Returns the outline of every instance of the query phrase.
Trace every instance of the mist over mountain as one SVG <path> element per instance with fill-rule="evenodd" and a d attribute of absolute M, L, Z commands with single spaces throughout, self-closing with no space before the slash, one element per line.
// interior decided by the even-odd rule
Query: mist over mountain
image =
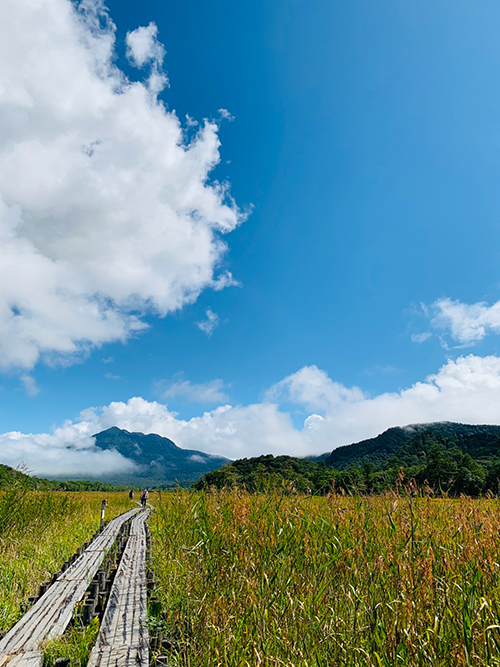
<path fill-rule="evenodd" d="M 204 474 L 225 465 L 231 461 L 223 457 L 214 456 L 195 450 L 186 450 L 178 447 L 171 439 L 154 434 L 145 434 L 137 432 L 132 432 L 116 427 L 112 427 L 94 435 L 96 446 L 103 450 L 114 450 L 135 463 L 136 467 L 135 471 L 129 473 L 105 475 L 101 474 L 97 469 L 91 478 L 117 484 L 125 484 L 151 486 L 172 485 L 178 482 L 184 485 L 197 480 Z"/>

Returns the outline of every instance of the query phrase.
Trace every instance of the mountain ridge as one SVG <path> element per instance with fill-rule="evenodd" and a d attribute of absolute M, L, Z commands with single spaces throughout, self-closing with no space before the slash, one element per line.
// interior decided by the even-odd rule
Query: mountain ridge
<path fill-rule="evenodd" d="M 186 484 L 194 482 L 204 474 L 227 464 L 231 461 L 224 457 L 212 455 L 196 450 L 188 450 L 178 447 L 171 439 L 155 434 L 146 434 L 139 432 L 131 432 L 114 426 L 93 435 L 96 446 L 103 450 L 115 450 L 136 464 L 136 472 L 121 473 L 98 477 L 114 484 L 131 484 L 147 486 L 173 485 L 177 483 Z"/>
<path fill-rule="evenodd" d="M 431 443 L 437 442 L 449 449 L 456 447 L 476 459 L 487 460 L 496 455 L 500 449 L 500 425 L 475 425 L 444 421 L 437 422 L 409 424 L 402 427 L 391 427 L 375 437 L 333 449 L 328 456 L 322 455 L 312 460 L 323 460 L 327 466 L 342 470 L 354 465 L 372 464 L 376 470 L 382 468 L 385 462 L 392 457 L 398 457 L 402 465 L 417 465 L 423 461 L 422 455 Z"/>
<path fill-rule="evenodd" d="M 241 487 L 253 492 L 277 488 L 282 492 L 300 492 L 323 494 L 335 489 L 350 493 L 375 493 L 396 488 L 404 481 L 412 480 L 425 489 L 431 489 L 436 493 L 464 494 L 476 496 L 487 492 L 500 493 L 500 425 L 473 425 L 450 422 L 435 422 L 428 424 L 411 424 L 404 427 L 391 427 L 376 437 L 334 449 L 330 454 L 300 459 L 296 457 L 264 455 L 247 459 L 240 459 L 223 468 L 206 474 L 194 485 L 196 489 Z"/>

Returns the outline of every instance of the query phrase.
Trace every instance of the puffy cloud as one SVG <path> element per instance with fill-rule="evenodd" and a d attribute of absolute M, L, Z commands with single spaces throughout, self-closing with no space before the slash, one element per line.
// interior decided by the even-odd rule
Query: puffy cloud
<path fill-rule="evenodd" d="M 340 383 L 332 381 L 325 372 L 313 365 L 304 367 L 273 386 L 266 394 L 268 400 L 278 400 L 282 398 L 310 409 L 328 411 L 335 405 L 358 401 L 363 399 L 363 392 L 357 388 L 347 388 Z"/>
<path fill-rule="evenodd" d="M 334 382 L 322 371 L 313 366 L 307 367 L 283 380 L 277 386 L 284 397 L 317 412 L 322 413 L 322 418 L 304 426 L 310 426 L 302 431 L 307 437 L 303 447 L 307 450 L 326 451 L 335 447 L 371 437 L 392 426 L 439 421 L 453 421 L 469 423 L 500 423 L 500 358 L 495 356 L 480 357 L 469 355 L 448 362 L 436 373 L 406 389 L 395 392 L 389 392 L 370 397 L 358 388 L 347 388 Z"/>
<path fill-rule="evenodd" d="M 147 27 L 143 26 L 127 33 L 126 37 L 127 51 L 127 56 L 133 63 L 136 67 L 142 67 L 147 63 L 151 62 L 155 63 L 158 67 L 162 66 L 165 53 L 164 47 L 157 39 L 158 32 L 157 27 L 154 23 L 150 23 Z"/>
<path fill-rule="evenodd" d="M 472 423 L 500 423 L 500 358 L 495 356 L 481 357 L 469 355 L 448 362 L 434 374 L 408 388 L 371 397 L 357 387 L 347 387 L 333 380 L 323 371 L 314 366 L 304 367 L 270 389 L 264 402 L 245 406 L 224 405 L 189 420 L 181 420 L 162 403 L 145 401 L 141 398 L 130 399 L 127 403 L 118 402 L 82 415 L 83 421 L 91 418 L 97 430 L 116 424 L 128 430 L 159 433 L 173 439 L 179 446 L 227 456 L 231 458 L 267 453 L 304 455 L 328 451 L 338 446 L 374 436 L 392 426 L 445 420 Z M 296 428 L 289 413 L 279 408 L 281 402 L 294 403 L 308 414 L 301 428 Z"/>
<path fill-rule="evenodd" d="M 453 340 L 464 345 L 471 345 L 481 340 L 489 333 L 500 334 L 500 301 L 490 306 L 483 302 L 479 302 L 472 304 L 465 304 L 457 300 L 444 298 L 436 301 L 429 307 L 425 307 L 425 311 L 431 319 L 431 324 L 434 328 L 449 334 Z M 412 336 L 412 340 L 419 342 L 427 339 L 422 337 Z"/>
<path fill-rule="evenodd" d="M 151 69 L 148 81 L 148 87 L 153 94 L 157 94 L 168 85 L 168 80 L 162 69 L 165 50 L 163 46 L 157 39 L 158 28 L 154 23 L 150 23 L 147 27 L 140 27 L 126 34 L 127 54 L 130 62 L 136 67 L 141 68 L 150 63 Z"/>
<path fill-rule="evenodd" d="M 223 185 L 209 182 L 210 172 L 220 160 L 217 124 L 205 121 L 190 140 L 174 112 L 168 112 L 156 95 L 167 82 L 161 68 L 164 52 L 154 24 L 131 31 L 126 37 L 129 59 L 138 67 L 147 68 L 144 81 L 129 81 L 115 63 L 115 28 L 101 0 L 83 0 L 77 5 L 67 0 L 3 0 L 0 27 L 0 366 L 29 369 L 41 359 L 77 355 L 109 341 L 122 341 L 144 329 L 141 316 L 147 312 L 162 316 L 191 302 L 207 287 L 219 289 L 234 283 L 230 275 L 215 275 L 226 247 L 220 236 L 237 226 L 242 217 Z"/>
<path fill-rule="evenodd" d="M 323 371 L 315 366 L 308 366 L 287 377 L 270 389 L 264 402 L 243 406 L 223 405 L 188 420 L 182 420 L 163 403 L 135 397 L 125 402 L 113 402 L 108 405 L 83 411 L 75 422 L 68 422 L 51 434 L 32 435 L 8 434 L 0 437 L 0 461 L 14 466 L 24 461 L 37 474 L 85 474 L 81 470 L 121 470 L 126 463 L 123 459 L 110 457 L 102 460 L 102 468 L 92 468 L 102 455 L 94 447 L 91 435 L 112 426 L 145 433 L 156 433 L 170 438 L 181 447 L 236 458 L 267 453 L 303 455 L 326 452 L 338 446 L 374 436 L 392 426 L 448 420 L 469 423 L 500 423 L 500 358 L 495 356 L 481 357 L 469 355 L 448 362 L 434 374 L 408 388 L 371 397 L 356 387 L 349 388 L 333 380 Z M 309 413 L 299 428 L 294 425 L 291 414 L 279 407 L 282 402 L 295 404 Z"/>
<path fill-rule="evenodd" d="M 165 400 L 176 397 L 185 399 L 191 402 L 200 403 L 216 403 L 227 402 L 229 399 L 224 390 L 226 385 L 220 378 L 202 383 L 193 383 L 186 379 L 181 375 L 170 381 L 161 381 L 156 384 L 156 389 L 160 397 Z"/>

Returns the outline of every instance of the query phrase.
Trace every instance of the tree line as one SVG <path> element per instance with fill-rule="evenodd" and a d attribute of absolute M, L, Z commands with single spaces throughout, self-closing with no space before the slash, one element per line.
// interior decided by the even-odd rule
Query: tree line
<path fill-rule="evenodd" d="M 423 490 L 436 494 L 479 496 L 488 492 L 498 495 L 500 487 L 500 455 L 481 462 L 456 447 L 448 449 L 442 442 L 429 443 L 422 457 L 423 461 L 415 465 L 408 465 L 396 456 L 392 456 L 378 466 L 369 461 L 350 465 L 341 471 L 329 466 L 323 460 L 319 462 L 287 456 L 275 456 L 269 455 L 239 460 L 206 474 L 192 486 L 197 490 L 213 488 L 220 489 L 244 488 L 250 492 L 263 492 L 273 489 L 281 489 L 285 492 L 324 495 L 333 491 L 348 493 L 379 493 L 391 489 L 395 489 L 411 480 Z"/>

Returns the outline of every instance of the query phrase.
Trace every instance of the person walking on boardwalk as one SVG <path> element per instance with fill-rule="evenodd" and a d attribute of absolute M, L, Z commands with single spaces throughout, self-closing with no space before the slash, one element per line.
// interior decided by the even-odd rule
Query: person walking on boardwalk
<path fill-rule="evenodd" d="M 149 496 L 148 491 L 145 487 L 143 491 L 142 491 L 140 499 L 141 501 L 142 508 L 144 509 L 146 508 L 146 504 Z"/>

